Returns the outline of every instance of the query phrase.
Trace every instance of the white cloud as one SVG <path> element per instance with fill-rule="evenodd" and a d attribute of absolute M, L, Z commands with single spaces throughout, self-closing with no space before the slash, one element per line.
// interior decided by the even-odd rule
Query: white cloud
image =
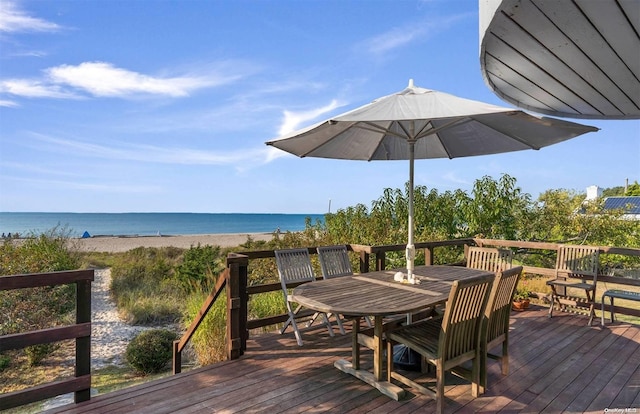
<path fill-rule="evenodd" d="M 334 99 L 326 106 L 306 111 L 295 112 L 286 110 L 283 112 L 284 118 L 279 130 L 279 135 L 284 135 L 294 131 L 300 127 L 300 125 L 306 122 L 317 119 L 318 117 L 345 105 Z"/>
<path fill-rule="evenodd" d="M 232 82 L 243 76 L 237 72 L 232 75 L 219 74 L 195 75 L 188 75 L 169 77 L 156 77 L 116 67 L 110 63 L 102 62 L 85 62 L 78 65 L 63 65 L 46 69 L 44 79 L 12 79 L 0 80 L 0 93 L 33 98 L 78 98 L 87 93 L 96 97 L 119 97 L 123 98 L 142 95 L 160 95 L 174 97 L 184 97 L 199 89 L 216 86 Z"/>
<path fill-rule="evenodd" d="M 122 184 L 118 183 L 114 184 L 107 184 L 87 183 L 71 181 L 49 179 L 37 178 L 32 178 L 21 176 L 3 176 L 3 180 L 32 184 L 34 184 L 49 190 L 54 189 L 63 189 L 89 191 L 95 192 L 99 194 L 108 193 L 142 194 L 145 193 L 160 193 L 163 189 L 156 185 L 148 185 Z"/>
<path fill-rule="evenodd" d="M 366 50 L 375 55 L 381 55 L 398 48 L 403 47 L 414 42 L 423 41 L 436 33 L 441 32 L 447 29 L 453 24 L 463 19 L 470 17 L 476 17 L 468 14 L 463 14 L 444 17 L 431 17 L 429 21 L 419 21 L 412 24 L 394 28 L 386 32 L 365 41 L 364 44 Z"/>
<path fill-rule="evenodd" d="M 31 134 L 40 142 L 35 149 L 40 151 L 47 150 L 58 153 L 62 153 L 69 157 L 92 157 L 104 159 L 155 163 L 189 165 L 228 165 L 252 163 L 256 164 L 263 163 L 268 157 L 268 148 L 243 149 L 241 148 L 234 151 L 208 151 L 177 147 L 164 147 L 148 145 L 134 145 L 112 142 L 107 146 L 86 142 L 55 137 L 37 133 Z M 50 144 L 49 148 L 45 144 Z"/>
<path fill-rule="evenodd" d="M 7 80 L 0 81 L 0 93 L 3 93 L 31 98 L 71 98 L 76 97 L 73 93 L 64 91 L 57 85 L 47 84 L 37 80 L 19 79 L 9 79 Z"/>
<path fill-rule="evenodd" d="M 19 104 L 13 101 L 0 99 L 0 107 L 18 107 L 19 105 Z"/>
<path fill-rule="evenodd" d="M 191 92 L 198 89 L 215 85 L 221 81 L 214 78 L 196 77 L 185 76 L 161 78 L 138 73 L 124 69 L 118 68 L 109 63 L 101 62 L 84 62 L 77 66 L 63 65 L 48 69 L 46 72 L 53 83 L 66 85 L 83 90 L 95 96 L 104 97 L 115 97 L 141 93 L 145 94 L 164 95 L 175 97 L 187 96 Z"/>
<path fill-rule="evenodd" d="M 13 2 L 4 1 L 0 3 L 0 32 L 12 33 L 19 32 L 54 32 L 61 29 L 60 25 L 38 18 L 29 16 L 26 12 L 22 10 Z"/>

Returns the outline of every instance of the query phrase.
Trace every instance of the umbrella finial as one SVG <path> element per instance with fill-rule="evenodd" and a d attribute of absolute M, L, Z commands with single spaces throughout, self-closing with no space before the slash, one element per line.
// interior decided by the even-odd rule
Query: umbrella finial
<path fill-rule="evenodd" d="M 408 89 L 409 88 L 414 88 L 414 81 L 413 79 L 409 79 Z"/>

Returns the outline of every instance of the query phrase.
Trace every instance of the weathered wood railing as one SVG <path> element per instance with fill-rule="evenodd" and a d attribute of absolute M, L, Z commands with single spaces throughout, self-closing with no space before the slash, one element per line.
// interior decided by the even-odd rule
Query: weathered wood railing
<path fill-rule="evenodd" d="M 182 339 L 174 343 L 174 373 L 180 372 L 180 353 L 216 298 L 220 296 L 222 289 L 226 287 L 227 315 L 226 355 L 229 360 L 240 357 L 246 349 L 246 342 L 251 330 L 286 322 L 288 314 L 274 315 L 256 319 L 248 319 L 248 303 L 251 295 L 281 290 L 280 282 L 255 285 L 248 285 L 248 267 L 251 260 L 270 258 L 276 257 L 273 250 L 230 253 L 227 258 L 227 270 L 219 277 L 216 288 L 203 305 L 196 319 Z M 540 250 L 555 253 L 558 247 L 556 243 L 522 242 L 518 241 L 471 238 L 431 242 L 415 243 L 416 249 L 424 252 L 424 264 L 433 265 L 437 247 L 458 246 L 465 249 L 472 245 L 504 247 L 514 249 Z M 406 245 L 369 246 L 352 244 L 347 246 L 349 250 L 359 255 L 359 271 L 363 273 L 370 270 L 372 261 L 375 270 L 384 270 L 387 265 L 386 253 L 404 251 Z M 612 247 L 599 247 L 602 254 L 615 254 L 640 257 L 640 249 Z M 640 280 L 604 275 L 598 275 L 598 281 L 640 286 Z M 525 273 L 553 277 L 554 268 L 524 266 Z M 616 312 L 640 317 L 640 310 L 616 306 Z M 316 254 L 316 247 L 309 247 L 310 254 Z"/>
<path fill-rule="evenodd" d="M 0 410 L 11 408 L 72 392 L 76 403 L 90 399 L 91 375 L 90 365 L 91 361 L 90 349 L 91 343 L 91 283 L 94 279 L 94 270 L 80 270 L 33 274 L 0 276 L 0 291 L 69 284 L 76 283 L 76 321 L 74 325 L 62 326 L 8 335 L 0 336 L 0 352 L 15 349 L 19 349 L 38 344 L 46 344 L 64 340 L 75 339 L 75 377 L 44 384 L 18 391 L 7 393 L 0 395 Z"/>

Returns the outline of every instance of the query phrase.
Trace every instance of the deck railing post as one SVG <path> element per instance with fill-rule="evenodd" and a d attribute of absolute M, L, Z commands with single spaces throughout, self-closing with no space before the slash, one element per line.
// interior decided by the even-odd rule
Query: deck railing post
<path fill-rule="evenodd" d="M 241 255 L 233 255 L 234 257 L 227 257 L 227 267 L 229 268 L 226 292 L 227 294 L 227 317 L 226 332 L 227 342 L 226 346 L 227 354 L 227 359 L 236 359 L 240 357 L 246 349 L 246 342 L 248 338 L 247 324 L 248 300 L 246 289 L 247 287 L 248 263 L 249 263 L 248 257 Z"/>
<path fill-rule="evenodd" d="M 369 272 L 369 264 L 370 254 L 365 251 L 361 251 L 359 252 L 360 262 L 360 273 L 365 273 Z"/>
<path fill-rule="evenodd" d="M 375 253 L 376 259 L 376 269 L 377 271 L 386 269 L 386 255 L 385 251 L 379 251 Z"/>
<path fill-rule="evenodd" d="M 91 323 L 91 280 L 81 280 L 76 282 L 76 324 Z M 88 336 L 78 337 L 75 340 L 76 354 L 75 377 L 80 377 L 91 374 L 91 337 L 90 334 Z M 74 396 L 75 403 L 86 401 L 90 400 L 90 388 L 75 391 Z"/>
<path fill-rule="evenodd" d="M 425 265 L 429 265 L 427 266 L 433 265 L 434 261 L 434 247 L 432 246 L 424 249 L 425 259 Z"/>

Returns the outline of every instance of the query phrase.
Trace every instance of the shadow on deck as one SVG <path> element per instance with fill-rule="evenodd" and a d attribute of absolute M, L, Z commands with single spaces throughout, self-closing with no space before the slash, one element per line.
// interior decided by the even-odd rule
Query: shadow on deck
<path fill-rule="evenodd" d="M 95 397 L 88 402 L 54 408 L 46 413 L 198 413 L 267 412 L 271 414 L 288 412 L 383 413 L 433 412 L 436 402 L 422 395 L 410 393 L 403 401 L 394 401 L 357 379 L 334 368 L 332 363 L 339 358 L 350 359 L 350 335 L 330 337 L 324 328 L 303 331 L 304 347 L 298 347 L 292 332 L 284 335 L 266 334 L 249 339 L 247 352 L 242 358 L 196 369 L 174 376 Z M 586 326 L 586 316 L 557 312 L 550 321 L 547 317 L 547 308 L 535 306 L 524 312 L 512 312 L 510 344 L 510 374 L 502 377 L 497 362 L 489 360 L 488 392 L 479 398 L 471 398 L 469 383 L 452 376 L 447 380 L 446 393 L 446 412 L 590 412 L 599 413 L 640 406 L 640 326 L 617 322 L 603 327 L 596 323 L 591 327 Z M 363 350 L 363 363 L 370 362 L 372 353 Z"/>

